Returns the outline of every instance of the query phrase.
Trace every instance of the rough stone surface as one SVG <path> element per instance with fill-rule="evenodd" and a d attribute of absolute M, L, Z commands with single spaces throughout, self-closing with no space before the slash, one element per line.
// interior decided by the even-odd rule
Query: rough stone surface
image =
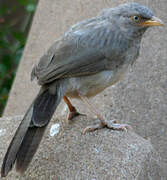
<path fill-rule="evenodd" d="M 142 138 L 133 132 L 127 131 L 129 132 L 114 131 L 106 129 L 100 130 L 92 133 L 82 134 L 84 128 L 92 123 L 93 119 L 86 117 L 77 117 L 71 124 L 67 124 L 64 120 L 64 116 L 58 119 L 53 118 L 46 131 L 41 144 L 27 172 L 20 178 L 14 170 L 10 172 L 6 179 L 11 180 L 17 179 L 28 180 L 44 180 L 48 179 L 53 180 L 102 180 L 146 180 L 150 179 L 155 180 L 165 180 L 162 175 L 163 175 L 162 169 L 160 165 L 160 158 L 148 140 Z M 21 119 L 20 115 L 15 117 L 1 118 L 0 139 L 0 162 L 1 162 L 7 147 Z M 59 129 L 53 128 L 59 124 Z"/>
<path fill-rule="evenodd" d="M 95 97 L 93 100 L 97 108 L 108 118 L 116 119 L 122 122 L 131 124 L 133 127 L 135 132 L 150 140 L 154 147 L 160 154 L 164 161 L 162 164 L 165 172 L 167 168 L 167 97 L 167 59 L 167 27 L 161 28 L 156 27 L 149 30 L 143 39 L 140 56 L 136 63 L 130 68 L 126 76 L 115 86 L 106 90 L 101 94 Z M 21 62 L 18 71 L 4 115 L 7 116 L 12 115 L 23 114 L 31 102 L 38 90 L 38 87 L 35 82 L 30 82 L 30 73 L 33 66 L 52 43 L 61 35 L 73 24 L 83 19 L 97 15 L 103 8 L 112 7 L 124 2 L 130 2 L 130 0 L 92 0 L 70 0 L 72 1 L 58 0 L 53 1 L 51 0 L 40 0 L 35 16 L 25 51 Z M 156 16 L 160 17 L 165 23 L 167 14 L 167 5 L 166 0 L 135 0 L 138 2 L 147 5 L 154 11 Z M 83 105 L 77 101 L 73 101 L 83 113 L 90 114 Z M 65 111 L 64 104 L 61 104 L 57 112 L 59 117 Z"/>

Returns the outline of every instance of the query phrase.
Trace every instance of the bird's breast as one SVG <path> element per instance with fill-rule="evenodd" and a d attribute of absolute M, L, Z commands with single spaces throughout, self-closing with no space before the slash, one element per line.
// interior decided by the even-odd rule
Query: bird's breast
<path fill-rule="evenodd" d="M 123 78 L 123 76 L 128 67 L 127 63 L 126 65 L 125 63 L 122 67 L 114 70 L 111 70 L 103 71 L 99 73 L 93 75 L 80 77 L 70 78 L 69 81 L 69 87 L 68 91 L 66 95 L 72 98 L 78 98 L 78 92 L 79 92 L 83 95 L 89 97 L 95 96 L 106 88 L 114 84 Z"/>

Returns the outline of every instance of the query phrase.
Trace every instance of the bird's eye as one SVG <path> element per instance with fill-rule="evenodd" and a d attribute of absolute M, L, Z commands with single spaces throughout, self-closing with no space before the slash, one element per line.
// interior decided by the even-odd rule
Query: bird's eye
<path fill-rule="evenodd" d="M 140 17 L 135 15 L 136 16 L 132 16 L 133 21 L 138 22 L 140 21 Z"/>

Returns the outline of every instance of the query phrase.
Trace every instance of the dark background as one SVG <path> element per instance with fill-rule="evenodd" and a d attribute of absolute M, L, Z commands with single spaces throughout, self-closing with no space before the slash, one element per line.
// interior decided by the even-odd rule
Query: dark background
<path fill-rule="evenodd" d="M 32 19 L 38 0 L 0 0 L 0 116 L 2 116 L 3 111 L 8 98 L 8 96 L 17 68 L 18 65 L 24 48 L 28 33 L 31 25 Z"/>

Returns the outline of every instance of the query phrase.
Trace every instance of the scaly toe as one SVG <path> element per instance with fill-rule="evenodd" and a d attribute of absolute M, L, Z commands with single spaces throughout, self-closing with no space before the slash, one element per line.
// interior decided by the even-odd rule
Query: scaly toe
<path fill-rule="evenodd" d="M 98 124 L 97 124 L 90 126 L 86 127 L 83 131 L 83 135 L 84 134 L 88 132 L 91 132 L 96 130 L 104 128 L 104 126 L 100 123 Z"/>
<path fill-rule="evenodd" d="M 131 129 L 133 128 L 129 125 L 127 124 L 118 124 L 117 121 L 113 120 L 115 121 L 106 121 L 102 123 L 97 124 L 90 126 L 86 127 L 83 131 L 84 134 L 88 132 L 90 132 L 100 129 L 105 128 L 105 127 L 113 130 L 117 130 L 128 131 L 126 130 Z"/>
<path fill-rule="evenodd" d="M 108 121 L 104 123 L 107 123 L 104 125 L 108 128 L 115 130 L 121 130 L 125 131 L 123 130 L 127 131 L 128 129 L 132 129 L 132 127 L 130 125 L 126 124 L 122 124 L 114 123 L 111 121 L 112 122 Z"/>

